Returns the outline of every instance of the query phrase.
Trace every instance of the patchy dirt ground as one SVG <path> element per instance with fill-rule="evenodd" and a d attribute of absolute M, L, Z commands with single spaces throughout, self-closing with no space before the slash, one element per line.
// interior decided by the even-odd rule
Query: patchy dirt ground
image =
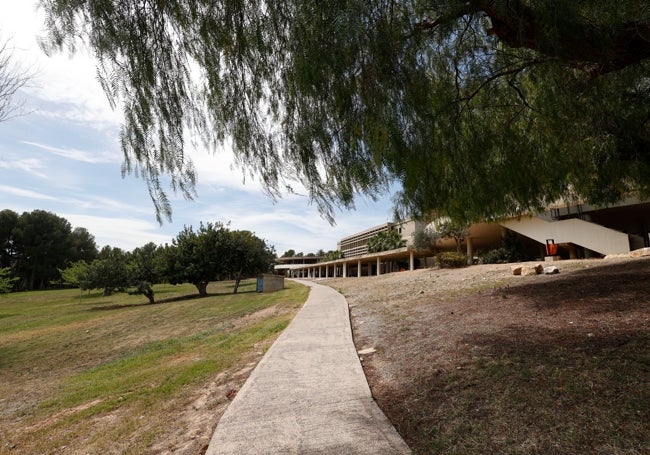
<path fill-rule="evenodd" d="M 170 403 L 170 409 L 181 409 L 181 412 L 169 413 L 168 431 L 165 437 L 151 447 L 150 453 L 162 455 L 171 454 L 184 454 L 188 455 L 201 454 L 207 450 L 215 428 L 228 406 L 248 377 L 273 342 L 269 341 L 256 346 L 255 350 L 244 359 L 235 368 L 227 369 L 216 376 L 204 389 L 194 390 L 194 394 L 180 398 L 183 403 Z M 235 322 L 235 326 L 246 326 L 280 312 L 278 306 L 274 305 L 243 317 Z"/>
<path fill-rule="evenodd" d="M 650 259 L 621 259 L 554 262 L 560 269 L 560 274 L 531 277 L 512 276 L 509 264 L 476 266 L 460 269 L 429 269 L 372 277 L 320 280 L 343 293 L 348 298 L 357 349 L 374 348 L 377 352 L 363 356 L 363 364 L 375 399 L 415 453 L 473 454 L 496 453 L 523 454 L 580 454 L 637 455 L 650 453 L 650 317 Z M 257 363 L 265 346 L 240 369 L 222 373 L 199 395 L 186 397 L 184 412 L 169 417 L 169 434 L 152 449 L 152 453 L 204 453 L 213 429 L 234 394 Z"/>
<path fill-rule="evenodd" d="M 650 453 L 650 263 L 650 259 L 619 259 L 554 262 L 560 269 L 560 274 L 529 277 L 512 276 L 509 264 L 474 266 L 462 269 L 431 269 L 352 279 L 332 279 L 323 281 L 348 297 L 357 349 L 375 348 L 377 352 L 363 357 L 364 368 L 376 400 L 415 453 L 566 453 L 639 454 Z"/>

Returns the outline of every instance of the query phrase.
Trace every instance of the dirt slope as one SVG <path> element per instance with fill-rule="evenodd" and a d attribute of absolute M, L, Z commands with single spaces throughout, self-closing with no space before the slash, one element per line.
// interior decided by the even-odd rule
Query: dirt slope
<path fill-rule="evenodd" d="M 372 277 L 325 280 L 349 299 L 357 349 L 374 348 L 377 352 L 363 357 L 364 367 L 377 402 L 416 453 L 588 453 L 627 454 L 650 453 L 650 330 L 650 258 L 558 262 L 560 274 L 529 277 L 512 276 L 509 265 L 484 265 L 454 270 L 423 270 Z"/>

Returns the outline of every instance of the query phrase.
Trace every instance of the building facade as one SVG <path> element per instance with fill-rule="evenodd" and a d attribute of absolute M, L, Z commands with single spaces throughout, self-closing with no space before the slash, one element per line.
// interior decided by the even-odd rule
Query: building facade
<path fill-rule="evenodd" d="M 550 206 L 543 212 L 504 219 L 498 222 L 478 223 L 469 227 L 462 246 L 470 264 L 476 260 L 478 253 L 501 247 L 508 240 L 516 242 L 531 260 L 550 257 L 558 259 L 593 258 L 610 255 L 627 254 L 634 250 L 650 246 L 650 203 L 632 197 L 604 208 L 585 204 L 557 204 Z M 320 278 L 378 275 L 384 273 L 416 269 L 433 265 L 434 250 L 416 251 L 413 246 L 414 232 L 425 227 L 422 222 L 410 220 L 396 223 L 388 222 L 342 238 L 336 246 L 344 258 L 322 263 L 312 258 L 299 258 L 311 261 L 277 264 L 276 271 L 295 277 Z M 368 240 L 377 234 L 391 230 L 399 232 L 406 244 L 404 248 L 376 253 L 368 253 Z M 454 239 L 440 239 L 435 246 L 435 251 L 452 250 L 457 247 Z M 548 248 L 549 244 L 554 246 L 550 255 Z M 435 223 L 426 227 L 435 230 Z"/>

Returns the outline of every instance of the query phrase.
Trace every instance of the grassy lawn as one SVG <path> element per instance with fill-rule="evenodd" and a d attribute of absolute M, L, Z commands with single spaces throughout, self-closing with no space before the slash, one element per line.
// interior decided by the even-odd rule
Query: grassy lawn
<path fill-rule="evenodd" d="M 101 293 L 79 294 L 79 290 L 65 290 L 11 294 L 0 298 L 0 453 L 134 453 L 153 452 L 152 446 L 177 430 L 175 416 L 183 411 L 217 375 L 258 359 L 290 321 L 307 297 L 308 288 L 287 281 L 285 290 L 269 294 L 255 293 L 255 280 L 243 282 L 238 295 L 231 294 L 233 282 L 212 283 L 208 288 L 209 298 L 189 298 L 197 292 L 193 286 L 156 286 L 156 297 L 161 303 L 149 306 L 145 297 L 122 294 L 104 298 Z"/>

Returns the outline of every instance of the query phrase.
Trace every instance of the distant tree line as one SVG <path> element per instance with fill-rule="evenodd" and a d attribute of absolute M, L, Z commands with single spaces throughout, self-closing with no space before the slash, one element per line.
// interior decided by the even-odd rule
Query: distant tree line
<path fill-rule="evenodd" d="M 284 252 L 280 257 L 283 258 L 300 258 L 304 257 L 309 258 L 315 257 L 318 258 L 319 262 L 325 262 L 329 261 L 343 258 L 343 253 L 337 250 L 330 250 L 326 252 L 320 248 L 316 253 L 309 253 L 305 254 L 301 252 L 296 253 L 294 249 L 291 249 Z"/>
<path fill-rule="evenodd" d="M 103 289 L 105 296 L 117 292 L 129 292 L 144 295 L 154 304 L 153 285 L 166 282 L 173 284 L 190 283 L 196 286 L 200 296 L 206 296 L 209 281 L 228 279 L 235 280 L 234 293 L 238 291 L 241 280 L 271 270 L 275 256 L 274 248 L 248 230 L 231 230 L 221 223 L 201 223 L 198 229 L 186 226 L 171 243 L 158 246 L 152 242 L 128 252 L 116 247 L 106 246 L 98 250 L 93 236 L 84 228 L 72 228 L 67 220 L 49 212 L 37 210 L 20 215 L 10 210 L 2 210 L 0 214 L 0 291 L 44 289 L 60 285 L 77 286 L 82 290 Z"/>
<path fill-rule="evenodd" d="M 98 252 L 94 237 L 84 228 L 79 227 L 72 229 L 71 224 L 65 219 L 47 211 L 36 210 L 19 214 L 11 210 L 1 210 L 0 215 L 0 269 L 4 270 L 4 279 L 11 279 L 12 284 L 11 289 L 23 290 L 46 289 L 54 282 L 60 281 L 59 269 L 77 261 L 89 262 L 97 258 Z"/>

